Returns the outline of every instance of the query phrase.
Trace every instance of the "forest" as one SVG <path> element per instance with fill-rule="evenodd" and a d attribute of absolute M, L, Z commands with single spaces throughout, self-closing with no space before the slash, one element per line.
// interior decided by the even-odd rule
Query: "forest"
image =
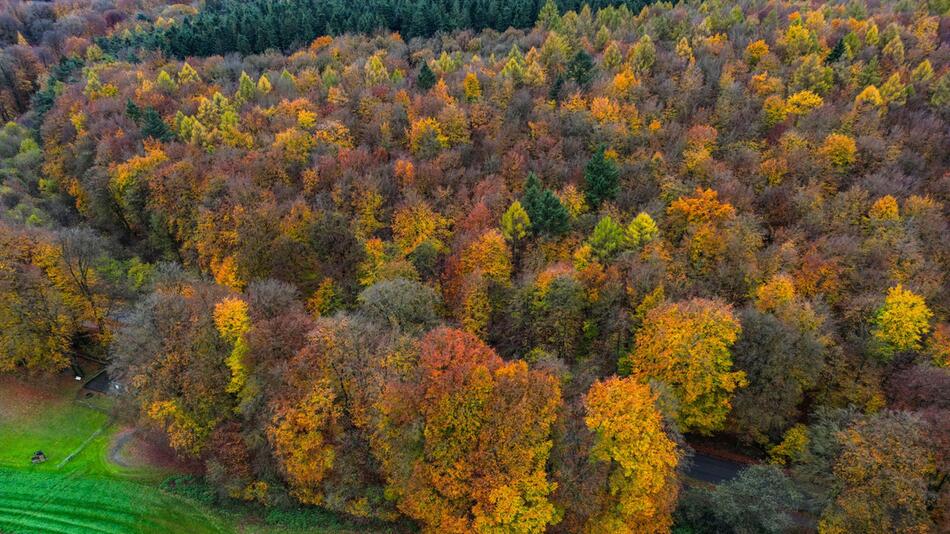
<path fill-rule="evenodd" d="M 950 531 L 950 46 L 950 0 L 686 0 L 678 2 L 541 0 L 202 1 L 179 4 L 154 0 L 9 1 L 0 11 L 0 200 L 0 374 L 42 381 L 88 357 L 106 363 L 116 402 L 112 417 L 141 428 L 196 466 L 218 502 L 247 502 L 266 509 L 314 507 L 401 533 L 934 533 Z M 698 483 L 688 475 L 698 452 L 714 450 L 749 465 L 734 478 L 717 485 Z"/>

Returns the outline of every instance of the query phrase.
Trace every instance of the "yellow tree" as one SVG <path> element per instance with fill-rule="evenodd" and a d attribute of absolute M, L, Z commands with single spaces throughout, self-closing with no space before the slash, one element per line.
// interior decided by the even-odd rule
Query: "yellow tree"
<path fill-rule="evenodd" d="M 34 257 L 43 247 L 34 236 L 0 223 L 0 373 L 14 371 L 21 368 L 54 372 L 69 366 L 72 340 L 79 328 L 79 320 L 82 316 L 80 304 L 63 293 L 39 266 L 33 265 Z"/>
<path fill-rule="evenodd" d="M 438 153 L 441 149 L 446 148 L 449 144 L 449 138 L 443 133 L 442 128 L 438 121 L 433 118 L 427 117 L 413 121 L 408 134 L 408 143 L 411 150 L 414 154 L 424 157 L 431 157 Z"/>
<path fill-rule="evenodd" d="M 625 236 L 628 244 L 635 248 L 639 248 L 653 241 L 659 235 L 659 229 L 650 215 L 645 212 L 640 212 L 626 228 Z"/>
<path fill-rule="evenodd" d="M 697 188 L 693 195 L 679 198 L 671 203 L 667 211 L 668 218 L 675 241 L 682 241 L 682 247 L 688 256 L 690 265 L 701 272 L 707 271 L 724 257 L 726 244 L 723 238 L 725 232 L 723 226 L 736 217 L 736 210 L 730 203 L 719 201 L 717 191 Z"/>
<path fill-rule="evenodd" d="M 247 303 L 240 298 L 228 297 L 216 304 L 213 315 L 215 326 L 222 338 L 231 345 L 232 351 L 225 362 L 231 371 L 231 379 L 226 389 L 230 393 L 238 393 L 242 391 L 247 381 L 248 373 L 245 360 L 248 349 L 244 336 L 251 327 Z"/>
<path fill-rule="evenodd" d="M 382 60 L 380 54 L 375 54 L 366 61 L 364 68 L 365 76 L 367 85 L 372 86 L 380 85 L 389 81 L 390 76 L 386 67 Z"/>
<path fill-rule="evenodd" d="M 830 134 L 819 149 L 819 154 L 833 167 L 837 169 L 845 169 L 854 163 L 856 159 L 857 151 L 855 140 L 849 136 L 841 134 Z"/>
<path fill-rule="evenodd" d="M 334 391 L 326 381 L 319 381 L 310 386 L 310 391 L 298 401 L 289 405 L 279 405 L 267 431 L 267 435 L 271 443 L 282 470 L 290 483 L 292 494 L 302 502 L 309 504 L 323 504 L 322 482 L 332 470 L 336 456 L 332 437 L 342 413 L 341 407 L 336 403 Z"/>
<path fill-rule="evenodd" d="M 467 101 L 471 103 L 476 102 L 481 98 L 482 92 L 481 86 L 477 75 L 473 72 L 468 72 L 463 82 L 464 95 Z"/>
<path fill-rule="evenodd" d="M 599 495 L 598 510 L 589 520 L 584 531 L 592 533 L 669 533 L 672 522 L 671 514 L 676 504 L 678 485 L 675 472 L 678 461 L 677 447 L 664 431 L 662 418 L 655 405 L 656 396 L 648 386 L 631 377 L 623 378 L 612 377 L 602 382 L 596 382 L 587 393 L 585 423 L 595 438 L 589 455 L 592 462 L 605 462 L 611 466 L 606 491 Z"/>
<path fill-rule="evenodd" d="M 686 302 L 671 303 L 652 309 L 645 317 L 643 326 L 636 335 L 634 350 L 619 361 L 620 370 L 644 381 L 653 380 L 666 384 L 672 397 L 671 401 L 675 408 L 675 418 L 682 431 L 712 432 L 721 428 L 731 408 L 731 400 L 735 390 L 746 385 L 745 372 L 733 370 L 730 348 L 736 340 L 741 328 L 729 305 L 719 300 L 694 299 Z"/>
<path fill-rule="evenodd" d="M 794 115 L 804 115 L 817 108 L 823 105 L 823 101 L 822 97 L 809 90 L 803 90 L 789 96 L 787 103 L 787 113 Z"/>
<path fill-rule="evenodd" d="M 409 254 L 425 242 L 429 242 L 438 249 L 443 248 L 442 238 L 444 238 L 449 221 L 433 210 L 424 201 L 399 207 L 395 213 L 392 227 L 395 243 L 403 254 Z"/>
<path fill-rule="evenodd" d="M 478 239 L 462 252 L 461 265 L 463 274 L 468 274 L 480 271 L 489 279 L 500 284 L 508 284 L 512 268 L 510 251 L 502 234 L 497 229 L 489 229 Z"/>
<path fill-rule="evenodd" d="M 883 304 L 876 312 L 872 320 L 872 337 L 879 346 L 877 352 L 883 359 L 890 359 L 896 352 L 920 350 L 922 344 L 922 340 L 930 328 L 929 322 L 933 314 L 926 304 L 924 298 L 904 288 L 899 284 L 889 290 Z"/>

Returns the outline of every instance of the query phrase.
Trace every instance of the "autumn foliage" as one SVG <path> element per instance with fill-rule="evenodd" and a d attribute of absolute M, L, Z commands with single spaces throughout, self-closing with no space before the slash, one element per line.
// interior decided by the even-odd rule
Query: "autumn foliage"
<path fill-rule="evenodd" d="M 772 532 L 790 528 L 828 532 L 950 532 L 946 383 L 950 367 L 950 192 L 947 168 L 950 98 L 946 0 L 720 2 L 427 0 L 154 2 L 57 0 L 0 5 L 0 157 L 0 372 L 39 381 L 89 359 L 107 364 L 121 423 L 141 426 L 194 463 L 219 502 L 248 501 L 274 517 L 298 507 L 345 515 L 361 527 L 432 532 Z M 713 489 L 687 483 L 697 470 L 686 460 L 699 442 L 784 466 L 752 468 Z"/>

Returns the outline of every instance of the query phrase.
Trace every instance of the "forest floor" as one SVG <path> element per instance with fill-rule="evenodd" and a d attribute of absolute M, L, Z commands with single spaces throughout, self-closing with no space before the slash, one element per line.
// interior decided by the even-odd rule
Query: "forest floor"
<path fill-rule="evenodd" d="M 191 499 L 163 491 L 159 486 L 167 476 L 194 473 L 194 466 L 180 461 L 166 448 L 151 441 L 137 429 L 116 424 L 110 414 L 112 399 L 83 390 L 70 372 L 40 382 L 26 382 L 8 377 L 0 377 L 0 532 L 7 533 L 170 533 L 293 533 L 299 530 L 266 524 L 261 518 L 241 509 L 217 510 Z M 308 525 L 308 532 L 347 532 L 334 517 L 328 515 L 327 525 Z M 48 460 L 34 465 L 30 460 L 36 451 L 42 451 Z"/>

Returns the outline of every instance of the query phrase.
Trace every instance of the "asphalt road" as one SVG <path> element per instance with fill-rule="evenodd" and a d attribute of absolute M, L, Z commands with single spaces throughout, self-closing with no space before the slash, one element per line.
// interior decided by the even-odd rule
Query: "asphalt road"
<path fill-rule="evenodd" d="M 692 478 L 697 480 L 714 484 L 718 484 L 735 478 L 738 474 L 746 465 L 740 463 L 709 456 L 698 452 L 693 456 L 691 466 L 687 471 L 687 475 Z"/>

